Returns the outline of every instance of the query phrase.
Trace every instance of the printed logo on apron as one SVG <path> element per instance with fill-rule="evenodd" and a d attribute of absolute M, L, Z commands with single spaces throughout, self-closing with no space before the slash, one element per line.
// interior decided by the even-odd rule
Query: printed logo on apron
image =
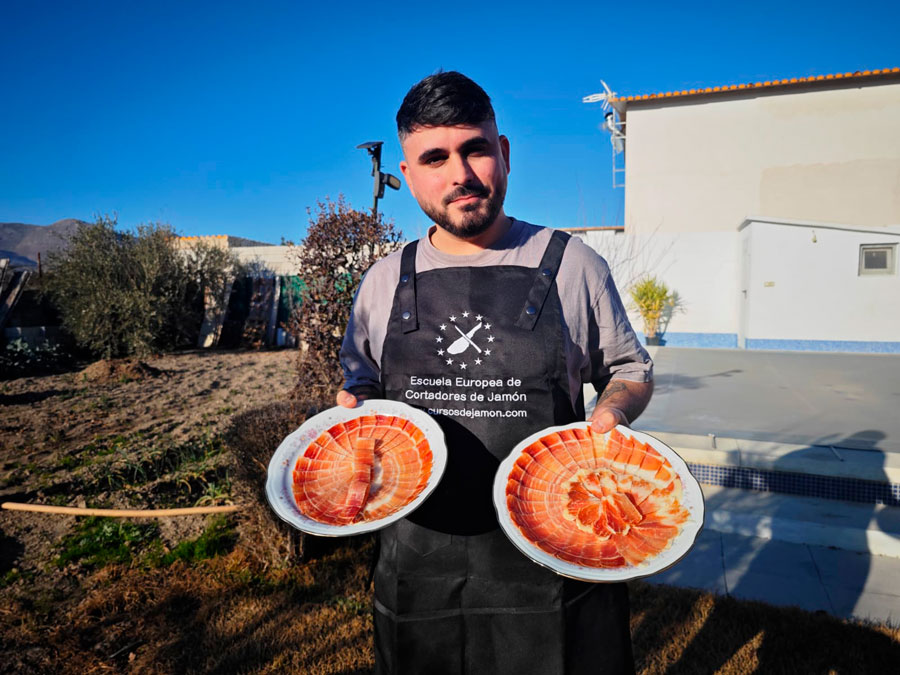
<path fill-rule="evenodd" d="M 467 310 L 454 314 L 450 314 L 446 321 L 439 325 L 434 339 L 437 346 L 435 353 L 443 363 L 451 369 L 463 371 L 476 369 L 484 364 L 493 354 L 497 345 L 497 338 L 492 332 L 493 326 L 485 316 Z"/>

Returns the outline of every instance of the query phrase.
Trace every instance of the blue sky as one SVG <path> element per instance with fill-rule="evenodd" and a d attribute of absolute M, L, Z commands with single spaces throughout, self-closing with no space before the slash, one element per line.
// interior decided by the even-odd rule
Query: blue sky
<path fill-rule="evenodd" d="M 370 159 L 354 146 L 368 140 L 385 140 L 384 169 L 399 176 L 394 114 L 410 85 L 439 68 L 460 70 L 479 82 L 493 98 L 500 131 L 510 137 L 513 158 L 506 212 L 533 222 L 555 227 L 621 224 L 624 191 L 611 189 L 609 137 L 597 128 L 603 118 L 599 104 L 582 104 L 582 96 L 599 91 L 601 78 L 623 95 L 900 66 L 900 2 L 613 3 L 438 3 L 338 2 L 317 4 L 262 2 L 42 2 L 38 0 L 3 0 L 0 10 L 0 222 L 47 224 L 69 217 L 91 220 L 96 214 L 117 213 L 121 227 L 159 220 L 187 235 L 228 234 L 277 243 L 283 238 L 301 240 L 308 221 L 306 210 L 319 200 L 343 194 L 355 208 L 371 208 Z M 409 238 L 423 233 L 428 224 L 404 186 L 400 192 L 388 192 L 380 208 Z"/>

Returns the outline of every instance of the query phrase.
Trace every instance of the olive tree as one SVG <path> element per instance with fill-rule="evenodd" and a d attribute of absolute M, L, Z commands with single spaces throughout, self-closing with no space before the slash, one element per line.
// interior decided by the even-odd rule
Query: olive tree
<path fill-rule="evenodd" d="M 79 344 L 104 358 L 145 355 L 191 345 L 195 342 L 202 316 L 204 298 L 208 290 L 220 287 L 227 277 L 239 273 L 239 263 L 231 253 L 198 240 L 182 245 L 171 226 L 159 223 L 143 224 L 131 230 L 118 230 L 116 218 L 104 216 L 89 224 L 80 225 L 70 236 L 65 248 L 50 257 L 45 288 L 60 309 L 63 326 Z"/>

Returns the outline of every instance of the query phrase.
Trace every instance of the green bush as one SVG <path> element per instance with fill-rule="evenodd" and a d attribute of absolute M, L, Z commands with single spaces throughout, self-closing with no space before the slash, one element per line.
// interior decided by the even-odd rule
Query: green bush
<path fill-rule="evenodd" d="M 239 264 L 231 252 L 197 241 L 181 246 L 171 226 L 158 223 L 138 226 L 135 230 L 118 231 L 116 218 L 100 217 L 95 223 L 80 225 L 70 237 L 66 248 L 50 257 L 45 287 L 60 308 L 64 328 L 71 333 L 79 344 L 104 358 L 149 355 L 195 344 L 202 318 L 205 295 L 215 295 L 229 276 L 239 274 Z"/>
<path fill-rule="evenodd" d="M 70 363 L 72 357 L 56 344 L 47 342 L 32 346 L 23 339 L 16 339 L 6 344 L 0 353 L 0 379 L 10 379 L 24 376 L 54 372 L 60 370 Z"/>

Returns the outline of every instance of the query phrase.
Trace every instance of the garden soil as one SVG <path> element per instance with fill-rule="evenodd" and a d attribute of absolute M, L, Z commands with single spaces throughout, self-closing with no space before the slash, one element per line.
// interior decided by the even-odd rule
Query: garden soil
<path fill-rule="evenodd" d="M 47 503 L 64 506 L 101 506 L 113 508 L 159 508 L 163 506 L 192 506 L 214 480 L 179 461 L 178 451 L 187 453 L 195 466 L 205 454 L 216 454 L 216 443 L 234 414 L 287 398 L 295 382 L 294 350 L 258 352 L 195 352 L 166 355 L 146 360 L 98 361 L 77 372 L 0 381 L 0 501 Z M 52 548 L 71 527 L 76 518 L 0 510 L 0 576 L 14 566 L 20 570 L 35 570 L 52 557 Z M 168 518 L 159 522 L 164 537 L 172 543 L 203 528 L 205 517 Z M 165 448 L 170 459 L 162 458 L 158 467 L 147 467 L 146 456 L 162 453 Z M 160 478 L 151 474 L 154 468 L 170 475 Z M 203 470 L 215 469 L 215 457 Z M 214 495 L 203 503 L 217 503 Z M 109 477 L 120 473 L 118 483 Z"/>

